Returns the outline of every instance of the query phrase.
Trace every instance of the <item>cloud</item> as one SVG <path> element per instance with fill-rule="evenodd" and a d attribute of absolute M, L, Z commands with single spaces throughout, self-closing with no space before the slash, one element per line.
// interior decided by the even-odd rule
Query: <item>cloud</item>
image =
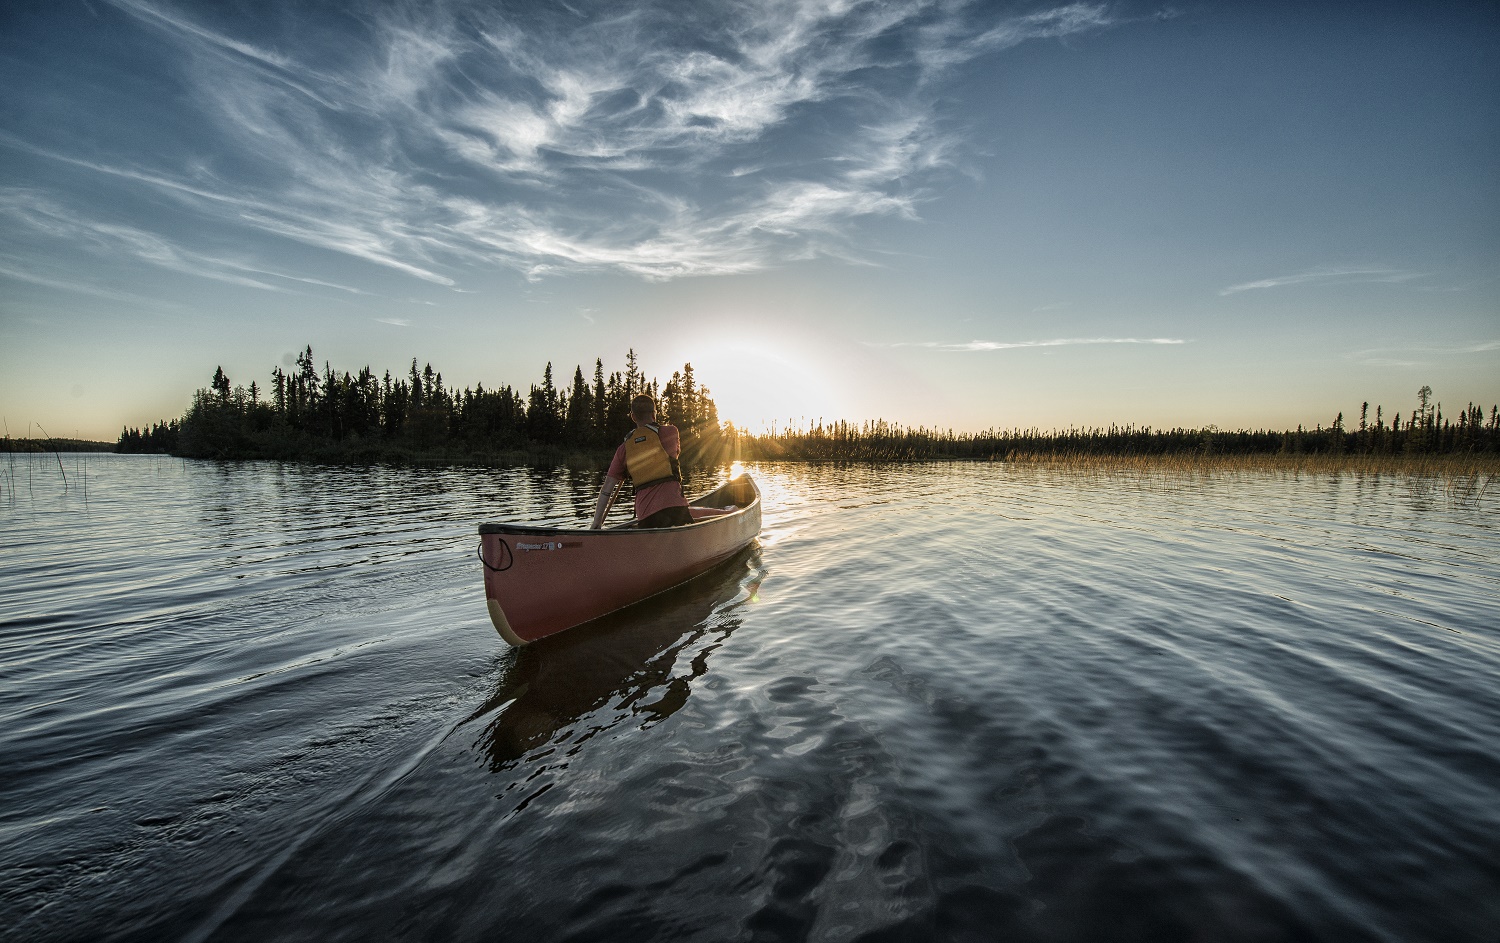
<path fill-rule="evenodd" d="M 395 257 L 396 248 L 390 234 L 363 232 L 356 226 L 342 224 L 337 216 L 313 213 L 269 196 L 231 194 L 232 184 L 214 178 L 201 169 L 194 169 L 191 176 L 176 180 L 159 173 L 75 157 L 26 142 L 0 131 L 0 144 L 105 175 L 132 181 L 170 197 L 208 217 L 233 225 L 250 225 L 271 234 L 338 253 L 350 255 L 452 288 L 453 280 Z"/>
<path fill-rule="evenodd" d="M 466 268 L 504 266 L 533 281 L 562 273 L 613 271 L 653 280 L 738 273 L 819 257 L 869 263 L 858 243 L 861 222 L 882 217 L 913 221 L 939 175 L 951 168 L 965 144 L 936 105 L 954 66 L 1031 41 L 1064 38 L 1117 23 L 1103 4 L 1072 3 L 1017 16 L 963 0 L 860 3 L 843 0 L 707 0 L 700 4 L 600 4 L 583 13 L 551 4 L 519 9 L 477 2 L 379 5 L 334 27 L 306 6 L 290 4 L 238 20 L 232 8 L 179 9 L 146 0 L 109 0 L 173 55 L 152 57 L 152 68 L 175 69 L 185 96 L 172 104 L 184 137 L 145 150 L 47 147 L 28 141 L 6 142 L 162 194 L 209 226 L 252 230 L 451 287 Z M 197 259 L 204 270 L 237 277 Z"/>
<path fill-rule="evenodd" d="M 91 283 L 61 278 L 49 277 L 30 270 L 26 264 L 12 264 L 8 261 L 0 260 L 0 277 L 21 281 L 56 290 L 78 293 L 109 300 L 127 302 L 135 304 L 155 306 L 160 305 L 157 301 L 128 293 L 103 288 Z"/>
<path fill-rule="evenodd" d="M 983 53 L 1007 49 L 1033 39 L 1060 38 L 1085 31 L 1107 27 L 1119 23 L 1104 4 L 1073 3 L 1048 10 L 1001 20 L 978 33 L 966 35 L 963 21 L 952 18 L 941 19 L 924 30 L 925 42 L 918 48 L 918 58 L 927 69 L 940 69 L 959 64 Z"/>
<path fill-rule="evenodd" d="M 185 274 L 260 290 L 287 293 L 289 289 L 251 276 L 266 276 L 362 295 L 370 293 L 357 288 L 320 279 L 276 271 L 252 262 L 187 249 L 158 234 L 131 226 L 99 219 L 69 207 L 29 188 L 0 188 L 0 218 L 6 221 L 13 232 L 26 231 L 34 238 L 31 244 L 33 256 L 37 255 L 37 239 L 63 243 L 98 256 L 144 263 Z M 82 287 L 70 283 L 52 285 L 82 292 Z M 52 284 L 43 279 L 28 278 L 37 284 Z"/>
<path fill-rule="evenodd" d="M 1408 346 L 1373 348 L 1352 351 L 1344 355 L 1346 359 L 1366 366 L 1389 367 L 1407 367 L 1426 366 L 1433 361 L 1411 359 L 1412 355 L 1425 354 L 1449 357 L 1470 354 L 1485 353 L 1500 350 L 1500 340 L 1489 340 L 1468 344 L 1440 346 L 1413 344 Z"/>
<path fill-rule="evenodd" d="M 231 61 L 247 63 L 261 74 L 292 88 L 322 105 L 332 107 L 331 103 L 292 78 L 294 64 L 284 57 L 202 27 L 159 6 L 135 0 L 103 0 L 108 3 L 152 25 L 165 30 L 187 45 L 199 50 L 217 53 Z"/>
<path fill-rule="evenodd" d="M 1162 338 L 1062 338 L 1046 340 L 1009 342 L 976 340 L 965 343 L 919 342 L 878 343 L 868 342 L 868 346 L 892 348 L 911 347 L 953 352 L 965 352 L 1086 345 L 1138 344 L 1151 345 L 1179 345 L 1187 343 L 1185 339 Z"/>
<path fill-rule="evenodd" d="M 354 287 L 309 277 L 292 275 L 263 269 L 252 268 L 247 266 L 245 270 L 276 277 L 334 289 L 358 295 L 370 295 L 371 293 Z"/>
<path fill-rule="evenodd" d="M 288 290 L 239 273 L 260 271 L 237 261 L 217 258 L 181 248 L 162 236 L 138 228 L 89 218 L 26 188 L 6 188 L 0 191 L 0 218 L 6 219 L 13 230 L 24 229 L 41 238 L 69 244 L 102 256 L 126 258 L 182 273 L 256 289 L 279 292 Z"/>
<path fill-rule="evenodd" d="M 289 62 L 282 57 L 256 48 L 249 44 L 226 37 L 176 16 L 161 7 L 134 0 L 105 0 L 103 1 L 141 18 L 160 25 L 225 51 L 231 51 L 252 60 L 281 69 L 287 68 Z"/>
<path fill-rule="evenodd" d="M 1220 290 L 1219 295 L 1225 296 L 1245 291 L 1315 283 L 1399 283 L 1423 277 L 1422 273 L 1415 273 L 1379 267 L 1348 267 L 1344 268 L 1324 268 L 1293 275 L 1265 279 L 1230 286 Z"/>
<path fill-rule="evenodd" d="M 408 319 L 394 318 L 379 318 L 373 319 L 380 323 L 398 327 L 409 327 L 411 323 Z"/>

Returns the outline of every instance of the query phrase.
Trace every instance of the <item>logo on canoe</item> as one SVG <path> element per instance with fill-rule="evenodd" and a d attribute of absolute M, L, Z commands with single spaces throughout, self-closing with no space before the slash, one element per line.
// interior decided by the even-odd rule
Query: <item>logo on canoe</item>
<path fill-rule="evenodd" d="M 565 542 L 561 541 L 551 541 L 538 543 L 516 543 L 516 549 L 523 551 L 547 551 L 576 548 L 582 546 L 582 541 Z"/>

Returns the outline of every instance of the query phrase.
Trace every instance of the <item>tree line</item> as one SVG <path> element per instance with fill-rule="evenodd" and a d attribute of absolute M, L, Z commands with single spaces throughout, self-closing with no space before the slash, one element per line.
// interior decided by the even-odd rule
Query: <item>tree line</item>
<path fill-rule="evenodd" d="M 634 425 L 629 415 L 630 401 L 642 392 L 658 402 L 659 420 L 679 426 L 687 462 L 715 461 L 722 452 L 723 438 L 716 405 L 688 362 L 664 384 L 644 376 L 633 348 L 627 354 L 624 369 L 606 373 L 602 358 L 596 358 L 591 379 L 576 365 L 572 380 L 559 387 L 550 361 L 526 391 L 507 385 L 486 389 L 481 382 L 461 390 L 445 383 L 441 373 L 413 358 L 406 376 L 376 375 L 368 365 L 356 371 L 337 371 L 326 360 L 319 371 L 310 344 L 297 357 L 294 369 L 272 368 L 268 387 L 236 385 L 219 366 L 207 387 L 197 391 L 182 418 L 122 430 L 116 451 L 165 453 L 198 458 L 264 458 L 339 461 L 426 460 L 519 460 L 614 449 Z"/>
<path fill-rule="evenodd" d="M 708 464 L 731 459 L 813 461 L 917 461 L 943 459 L 1003 460 L 1015 457 L 1298 454 L 1395 456 L 1400 455 L 1500 454 L 1500 409 L 1472 404 L 1447 414 L 1427 385 L 1418 390 L 1416 408 L 1387 418 L 1382 405 L 1361 404 L 1357 422 L 1347 423 L 1341 411 L 1330 424 L 1293 430 L 1194 428 L 1161 429 L 1133 424 L 1046 430 L 1034 427 L 969 433 L 883 421 L 818 423 L 756 435 L 720 422 L 715 403 L 688 363 L 664 384 L 644 376 L 632 349 L 622 369 L 607 373 L 597 357 L 591 379 L 577 365 L 570 383 L 558 385 L 550 362 L 524 393 L 512 386 L 453 389 L 429 364 L 420 369 L 414 358 L 405 377 L 377 376 L 367 365 L 356 372 L 336 371 L 326 362 L 317 370 L 310 345 L 297 357 L 295 370 L 272 369 L 269 387 L 235 385 L 220 367 L 181 418 L 123 430 L 116 451 L 169 453 L 188 457 L 308 459 L 328 461 L 438 460 L 502 462 L 553 460 L 586 453 L 595 462 L 614 448 L 630 430 L 629 401 L 640 392 L 657 399 L 661 418 L 682 430 L 685 463 Z"/>
<path fill-rule="evenodd" d="M 48 453 L 107 452 L 113 448 L 112 443 L 74 438 L 54 438 L 12 437 L 5 433 L 0 439 L 0 454 L 9 453 Z"/>
<path fill-rule="evenodd" d="M 1418 390 L 1416 407 L 1408 414 L 1399 411 L 1388 420 L 1379 404 L 1371 415 L 1368 402 L 1361 405 L 1357 426 L 1348 426 L 1341 411 L 1329 426 L 1307 429 L 1300 425 L 1295 431 L 1195 429 L 1123 425 L 1046 430 L 1035 428 L 962 433 L 934 428 L 905 426 L 880 420 L 861 423 L 836 422 L 735 438 L 736 456 L 746 460 L 841 461 L 917 461 L 941 459 L 1003 460 L 1015 457 L 1300 454 L 1422 455 L 1500 453 L 1500 410 L 1492 404 L 1487 415 L 1482 407 L 1472 403 L 1447 416 L 1427 385 Z"/>

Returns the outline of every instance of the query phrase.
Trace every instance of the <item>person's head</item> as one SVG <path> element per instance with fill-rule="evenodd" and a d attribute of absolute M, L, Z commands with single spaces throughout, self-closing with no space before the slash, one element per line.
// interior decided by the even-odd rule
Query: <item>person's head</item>
<path fill-rule="evenodd" d="M 654 401 L 650 396 L 642 394 L 635 397 L 631 402 L 630 413 L 633 420 L 638 423 L 654 423 L 656 415 L 655 405 Z"/>

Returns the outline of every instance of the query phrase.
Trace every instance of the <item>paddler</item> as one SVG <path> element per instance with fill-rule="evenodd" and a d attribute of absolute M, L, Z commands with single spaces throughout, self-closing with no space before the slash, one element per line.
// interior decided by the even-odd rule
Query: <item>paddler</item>
<path fill-rule="evenodd" d="M 673 424 L 657 424 L 655 403 L 649 395 L 638 395 L 631 402 L 630 413 L 636 427 L 617 449 L 602 484 L 591 528 L 600 529 L 622 480 L 628 478 L 635 483 L 635 517 L 639 528 L 661 528 L 692 524 L 694 520 L 682 491 L 679 460 L 681 447 L 679 430 Z"/>

